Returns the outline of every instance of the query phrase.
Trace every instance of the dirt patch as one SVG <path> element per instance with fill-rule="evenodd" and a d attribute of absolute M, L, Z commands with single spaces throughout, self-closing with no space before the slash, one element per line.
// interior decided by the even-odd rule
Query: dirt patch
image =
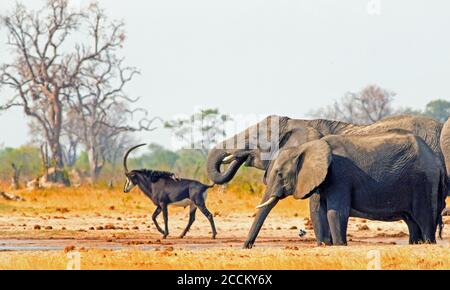
<path fill-rule="evenodd" d="M 368 225 L 366 224 L 359 224 L 357 227 L 358 231 L 369 231 L 370 229 Z M 364 222 L 366 222 L 365 220 Z"/>
<path fill-rule="evenodd" d="M 96 215 L 87 216 L 67 215 L 64 220 L 50 216 L 44 219 L 40 217 L 6 216 L 0 217 L 0 250 L 27 250 L 31 249 L 54 250 L 62 250 L 67 246 L 83 247 L 89 249 L 119 249 L 136 248 L 144 250 L 150 250 L 163 246 L 170 246 L 180 249 L 237 248 L 241 248 L 253 220 L 245 214 L 234 214 L 216 218 L 216 223 L 218 235 L 216 240 L 211 239 L 210 234 L 211 230 L 208 221 L 203 217 L 199 216 L 187 236 L 183 239 L 177 238 L 187 224 L 187 214 L 174 214 L 169 218 L 170 232 L 168 239 L 163 239 L 151 221 L 150 215 L 127 215 L 100 217 Z M 272 215 L 266 222 L 256 242 L 254 247 L 275 248 L 280 248 L 304 246 L 311 247 L 316 246 L 313 230 L 309 226 L 309 219 L 303 220 L 297 217 L 286 217 L 278 215 Z M 405 223 L 369 221 L 351 218 L 349 224 L 348 233 L 349 245 L 386 244 L 408 244 L 408 232 Z M 450 240 L 450 233 L 444 230 L 444 240 L 438 243 L 448 244 Z M 450 217 L 443 217 L 446 224 Z M 298 237 L 301 230 L 302 236 Z"/>

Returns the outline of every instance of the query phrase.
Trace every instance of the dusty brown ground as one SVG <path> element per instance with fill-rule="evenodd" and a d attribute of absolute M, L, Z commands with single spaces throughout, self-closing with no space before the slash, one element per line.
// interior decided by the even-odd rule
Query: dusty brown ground
<path fill-rule="evenodd" d="M 171 233 L 167 239 L 162 239 L 151 221 L 150 215 L 113 215 L 101 216 L 93 215 L 85 216 L 73 215 L 55 216 L 47 215 L 35 217 L 11 216 L 0 216 L 0 251 L 39 250 L 62 250 L 67 246 L 90 248 L 113 249 L 135 248 L 142 249 L 153 249 L 165 246 L 171 246 L 181 249 L 192 249 L 234 247 L 241 248 L 252 222 L 252 215 L 242 214 L 236 214 L 215 218 L 217 229 L 219 233 L 215 240 L 211 239 L 210 225 L 206 219 L 200 214 L 187 236 L 183 239 L 177 238 L 187 223 L 187 213 L 172 213 L 169 218 Z M 287 247 L 314 247 L 315 243 L 313 231 L 309 224 L 309 218 L 293 217 L 289 218 L 273 215 L 267 221 L 257 240 L 256 247 L 282 248 Z M 408 232 L 404 223 L 398 222 L 388 223 L 351 218 L 349 227 L 349 246 L 374 244 L 387 245 L 406 245 L 408 241 Z M 443 245 L 450 245 L 450 235 L 449 231 L 444 231 L 444 240 L 438 242 Z M 305 229 L 308 233 L 303 238 L 298 236 L 299 229 Z M 445 218 L 446 223 L 450 223 L 450 218 Z"/>
<path fill-rule="evenodd" d="M 233 269 L 237 268 L 266 269 L 365 268 L 368 251 L 378 248 L 391 255 L 391 260 L 385 263 L 385 268 L 446 268 L 450 268 L 450 230 L 444 230 L 444 239 L 436 245 L 408 246 L 407 226 L 402 222 L 378 222 L 352 218 L 349 224 L 349 247 L 317 247 L 307 213 L 306 202 L 285 201 L 269 216 L 253 250 L 240 250 L 253 220 L 254 207 L 259 199 L 257 195 L 243 195 L 239 193 L 229 193 L 225 195 L 218 189 L 209 196 L 208 207 L 214 212 L 218 235 L 216 240 L 212 240 L 210 226 L 205 217 L 198 211 L 196 220 L 187 236 L 183 239 L 177 238 L 188 222 L 188 209 L 173 208 L 169 210 L 170 237 L 163 240 L 151 221 L 151 213 L 154 208 L 141 194 L 123 195 L 117 191 L 111 192 L 103 190 L 80 189 L 73 191 L 68 190 L 20 193 L 26 198 L 25 202 L 0 202 L 0 269 L 26 269 L 41 268 L 56 269 L 65 268 L 66 252 L 74 249 L 82 252 L 85 260 L 85 268 L 94 268 L 197 269 Z M 314 264 L 304 260 L 323 255 L 330 258 L 327 263 L 323 259 Z M 307 231 L 306 236 L 299 238 L 298 233 L 301 228 Z M 203 255 L 208 262 L 199 262 L 197 258 Z M 444 217 L 445 224 L 450 225 L 450 217 Z M 110 262 L 98 261 L 102 257 L 107 260 L 111 258 Z M 260 258 L 243 260 L 246 256 Z M 341 260 L 348 255 L 348 261 Z M 420 267 L 421 259 L 425 261 Z M 162 226 L 162 215 L 159 219 Z"/>

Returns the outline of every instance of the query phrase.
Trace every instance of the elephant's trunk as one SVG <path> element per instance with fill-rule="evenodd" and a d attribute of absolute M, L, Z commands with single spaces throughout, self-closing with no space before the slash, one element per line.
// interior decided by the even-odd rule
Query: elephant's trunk
<path fill-rule="evenodd" d="M 238 156 L 232 156 L 232 154 L 225 150 L 221 149 L 212 149 L 208 155 L 207 164 L 207 169 L 208 177 L 216 184 L 224 184 L 230 181 L 235 175 L 240 167 L 247 159 L 248 155 Z M 230 165 L 226 171 L 222 172 L 220 168 L 222 164 L 226 163 L 230 163 Z"/>
<path fill-rule="evenodd" d="M 247 249 L 251 249 L 260 231 L 265 220 L 270 212 L 273 208 L 278 203 L 279 199 L 275 197 L 270 197 L 270 198 L 267 202 L 268 196 L 263 199 L 262 205 L 265 205 L 261 208 L 260 208 L 255 218 L 251 228 L 248 235 L 247 239 L 244 244 L 244 248 Z"/>

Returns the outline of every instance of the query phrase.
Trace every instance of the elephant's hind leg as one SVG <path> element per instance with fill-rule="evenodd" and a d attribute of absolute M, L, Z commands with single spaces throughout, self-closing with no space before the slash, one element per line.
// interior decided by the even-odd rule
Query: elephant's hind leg
<path fill-rule="evenodd" d="M 417 188 L 417 192 L 415 193 L 415 197 L 412 209 L 412 217 L 419 227 L 422 234 L 422 239 L 424 243 L 436 244 L 436 238 L 437 222 L 434 216 L 432 204 L 430 200 L 430 195 L 422 194 L 425 192 L 432 192 L 435 188 L 432 186 L 426 186 L 425 184 L 421 187 Z"/>
<path fill-rule="evenodd" d="M 431 219 L 428 220 L 430 221 L 420 221 L 418 222 L 422 233 L 422 238 L 424 243 L 435 244 L 436 242 L 436 227 Z"/>
<path fill-rule="evenodd" d="M 405 215 L 404 220 L 408 227 L 409 233 L 409 244 L 420 244 L 424 243 L 423 236 L 421 230 L 419 226 L 413 219 L 410 215 Z"/>

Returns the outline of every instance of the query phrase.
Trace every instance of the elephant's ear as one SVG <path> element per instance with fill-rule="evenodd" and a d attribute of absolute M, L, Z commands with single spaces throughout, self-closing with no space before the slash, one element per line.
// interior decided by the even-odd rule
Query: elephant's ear
<path fill-rule="evenodd" d="M 324 181 L 327 175 L 329 166 L 331 162 L 331 149 L 327 142 L 320 140 L 316 140 L 305 144 L 299 148 L 299 153 L 297 161 L 297 178 L 296 189 L 293 196 L 297 199 L 303 199 L 306 197 Z"/>

